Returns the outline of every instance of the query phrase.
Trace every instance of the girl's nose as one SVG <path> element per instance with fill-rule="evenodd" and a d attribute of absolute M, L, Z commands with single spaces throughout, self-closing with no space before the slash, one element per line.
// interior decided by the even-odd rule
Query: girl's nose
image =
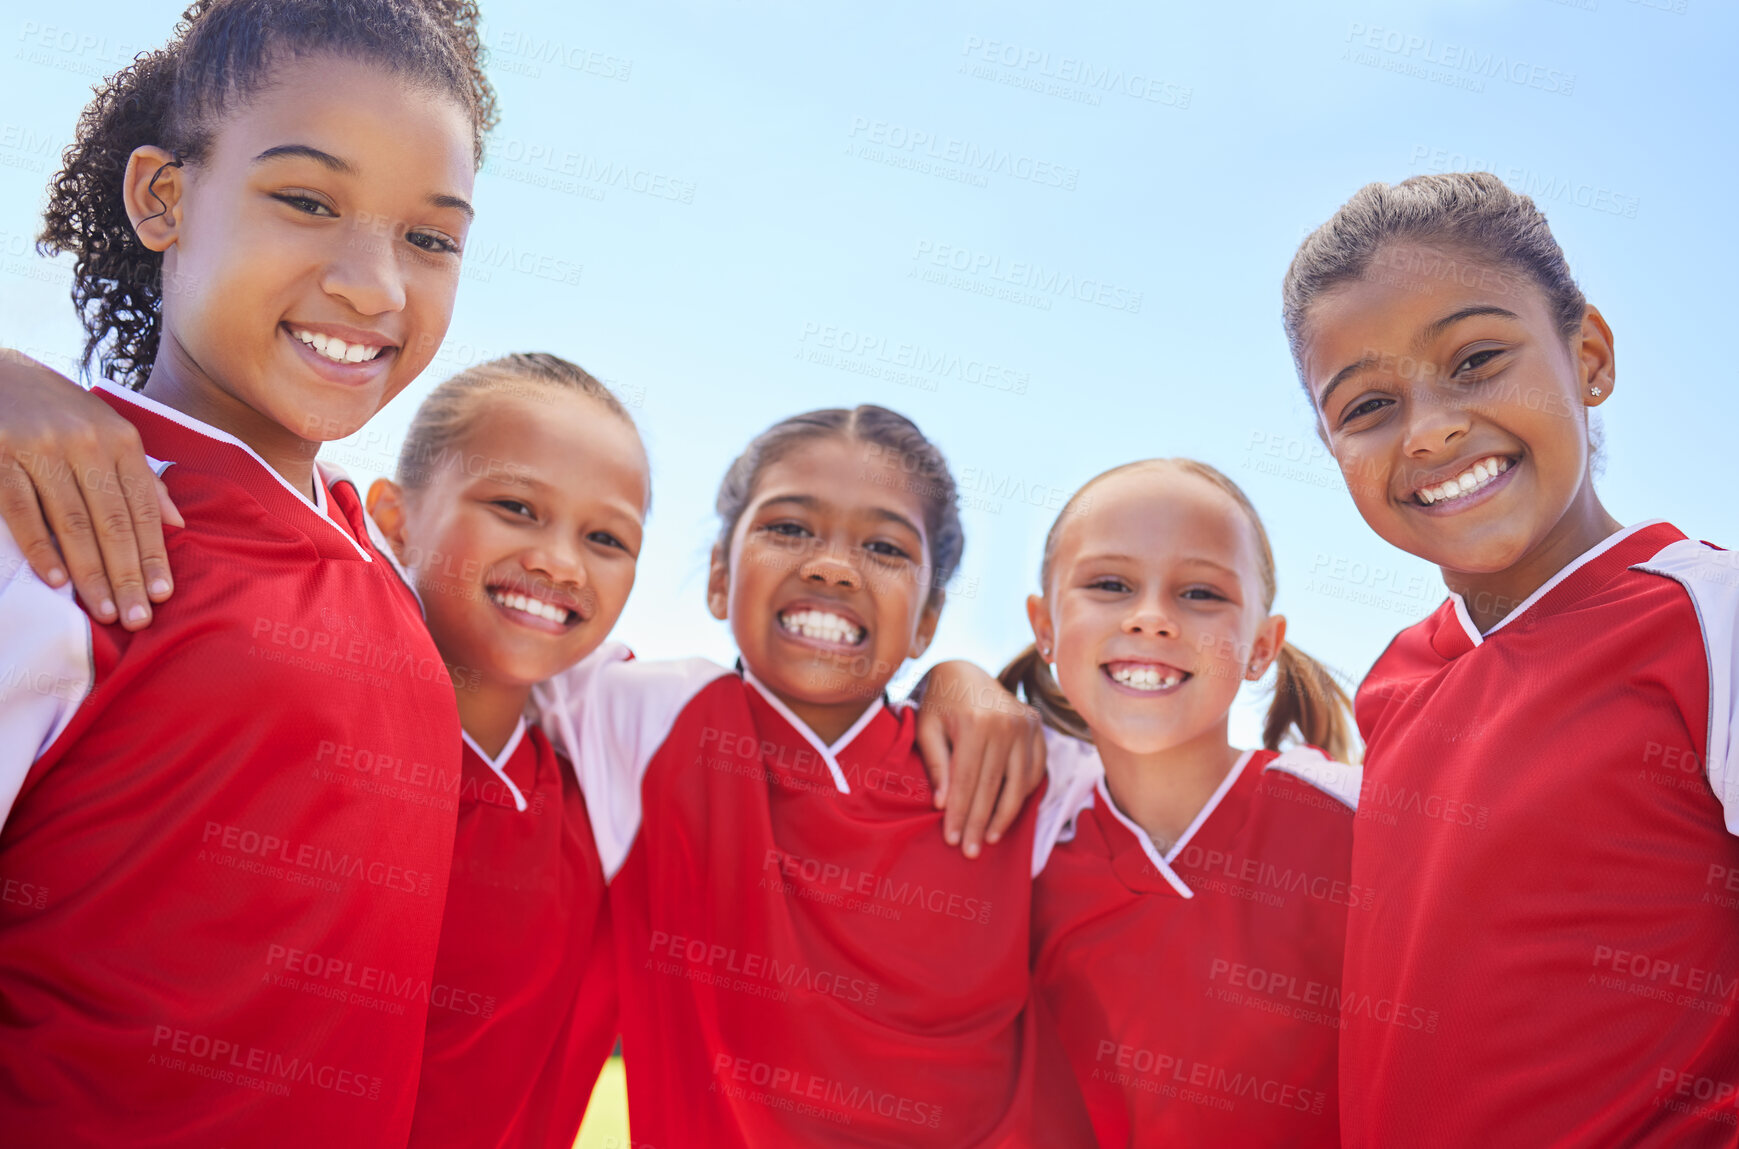
<path fill-rule="evenodd" d="M 799 569 L 800 577 L 806 580 L 818 581 L 827 585 L 849 588 L 856 588 L 862 585 L 861 575 L 856 566 L 829 552 L 822 552 L 814 555 L 805 560 Z"/>
<path fill-rule="evenodd" d="M 564 538 L 546 538 L 522 553 L 521 564 L 528 574 L 541 576 L 549 582 L 583 591 L 590 584 L 580 545 L 576 540 Z"/>
<path fill-rule="evenodd" d="M 1451 447 L 1470 430 L 1471 415 L 1461 404 L 1442 392 L 1418 388 L 1408 402 L 1402 447 L 1408 456 L 1425 457 L 1442 452 Z"/>
<path fill-rule="evenodd" d="M 1138 604 L 1136 609 L 1124 619 L 1123 632 L 1133 634 L 1161 635 L 1175 638 L 1178 634 L 1177 625 L 1157 600 L 1148 600 Z"/>
<path fill-rule="evenodd" d="M 321 279 L 321 289 L 345 302 L 360 315 L 374 316 L 403 310 L 406 300 L 404 278 L 394 246 L 398 240 L 365 227 L 357 227 L 341 234 L 336 241 L 339 246 L 326 266 Z"/>

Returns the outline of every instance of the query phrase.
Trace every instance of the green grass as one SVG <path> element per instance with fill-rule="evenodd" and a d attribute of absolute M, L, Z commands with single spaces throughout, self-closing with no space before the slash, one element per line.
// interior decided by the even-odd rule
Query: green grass
<path fill-rule="evenodd" d="M 576 1149 L 629 1149 L 628 1115 L 623 1062 L 618 1055 L 607 1060 L 594 1089 L 576 1145 Z"/>

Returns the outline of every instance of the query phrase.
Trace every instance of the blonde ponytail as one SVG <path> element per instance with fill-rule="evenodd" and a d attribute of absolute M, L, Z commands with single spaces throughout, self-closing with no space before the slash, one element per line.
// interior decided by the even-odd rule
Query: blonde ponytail
<path fill-rule="evenodd" d="M 1263 732 L 1264 746 L 1270 750 L 1279 750 L 1282 739 L 1292 730 L 1302 742 L 1319 747 L 1332 759 L 1346 763 L 1350 750 L 1351 704 L 1346 692 L 1323 665 L 1287 642 L 1276 657 L 1276 681 Z"/>
<path fill-rule="evenodd" d="M 1063 734 L 1090 742 L 1092 737 L 1085 721 L 1070 704 L 1052 675 L 1046 662 L 1034 643 L 1030 645 L 1005 666 L 998 677 L 1003 687 L 1011 693 L 1021 697 L 1038 712 L 1045 723 Z"/>

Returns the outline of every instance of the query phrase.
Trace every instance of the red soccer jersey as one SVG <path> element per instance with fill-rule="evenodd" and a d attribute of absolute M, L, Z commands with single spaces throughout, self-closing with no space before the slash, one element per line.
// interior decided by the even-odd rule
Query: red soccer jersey
<path fill-rule="evenodd" d="M 1349 1146 L 1739 1145 L 1739 838 L 1739 765 L 1731 738 L 1739 569 L 1731 556 L 1658 523 L 1623 530 L 1578 558 L 1483 636 L 1457 597 L 1395 639 L 1360 687 L 1356 708 L 1368 748 L 1353 858 L 1353 883 L 1376 892 L 1373 912 L 1350 914 L 1343 993 L 1342 1124 Z"/>
<path fill-rule="evenodd" d="M 611 890 L 612 915 L 620 960 L 624 1051 L 634 1140 L 658 1147 L 1089 1146 L 1092 1140 L 1066 1065 L 1045 1059 L 1029 1000 L 1028 947 L 1033 842 L 1044 811 L 1032 802 L 1003 842 L 972 861 L 944 843 L 926 775 L 913 745 L 915 715 L 877 703 L 833 746 L 826 746 L 781 703 L 744 676 L 697 661 L 677 664 L 620 663 L 600 669 L 582 703 L 544 696 L 545 714 L 583 715 L 580 728 L 556 727 L 575 749 L 580 774 L 609 769 L 642 786 L 615 786 L 607 825 L 599 803 L 592 810 Z"/>
<path fill-rule="evenodd" d="M 1336 1076 L 1339 987 L 1346 917 L 1365 908 L 1365 895 L 1348 880 L 1359 769 L 1332 762 L 1313 749 L 1246 752 L 1189 828 L 1166 854 L 1114 805 L 1102 778 L 1038 877 L 1034 894 L 1033 974 L 1075 1069 L 1102 1147 L 1339 1145 Z M 1053 755 L 1082 744 L 1051 734 Z"/>
<path fill-rule="evenodd" d="M 457 835 L 428 1023 L 428 1034 L 411 1143 L 418 1147 L 571 1149 L 600 1067 L 614 1046 L 617 1020 L 614 961 L 602 873 L 584 799 L 569 765 L 554 752 L 542 731 L 522 725 L 493 762 L 466 737 Z"/>
<path fill-rule="evenodd" d="M 323 475 L 314 502 L 294 490 L 238 440 L 143 397 L 104 387 L 103 396 L 140 431 L 188 525 L 166 537 L 178 589 L 143 632 L 93 624 L 67 593 L 37 583 L 2 530 L 11 561 L 0 570 L 0 633 L 25 677 L 8 682 L 0 712 L 0 867 L 0 1138 L 12 1144 L 129 1146 L 402 1145 L 408 1135 L 453 839 L 459 732 L 452 685 L 407 586 L 372 542 L 355 488 Z"/>

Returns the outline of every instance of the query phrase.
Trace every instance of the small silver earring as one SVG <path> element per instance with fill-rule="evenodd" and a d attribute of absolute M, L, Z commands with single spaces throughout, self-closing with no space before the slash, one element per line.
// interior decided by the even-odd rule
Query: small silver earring
<path fill-rule="evenodd" d="M 1603 394 L 1602 390 L 1598 387 L 1590 387 L 1590 393 L 1591 395 L 1598 398 Z"/>

